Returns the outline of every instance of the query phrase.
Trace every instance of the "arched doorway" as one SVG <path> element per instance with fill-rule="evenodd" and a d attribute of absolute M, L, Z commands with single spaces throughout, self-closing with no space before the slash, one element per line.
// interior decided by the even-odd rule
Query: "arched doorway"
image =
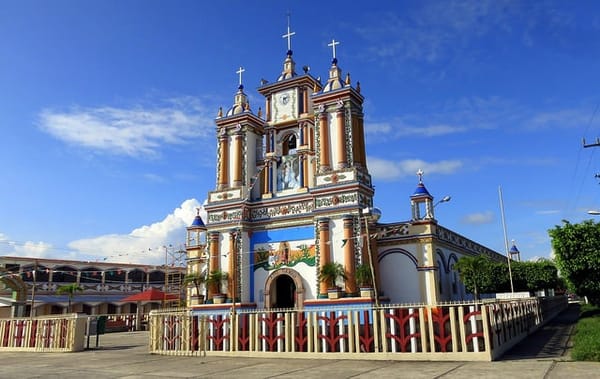
<path fill-rule="evenodd" d="M 304 290 L 301 276 L 294 270 L 287 268 L 283 268 L 273 272 L 267 279 L 265 285 L 265 308 L 299 308 L 303 306 L 304 296 Z"/>
<path fill-rule="evenodd" d="M 273 308 L 294 308 L 296 300 L 296 287 L 293 280 L 290 276 L 286 275 L 281 275 L 277 277 L 274 283 L 275 289 L 274 294 L 275 300 L 274 298 Z"/>

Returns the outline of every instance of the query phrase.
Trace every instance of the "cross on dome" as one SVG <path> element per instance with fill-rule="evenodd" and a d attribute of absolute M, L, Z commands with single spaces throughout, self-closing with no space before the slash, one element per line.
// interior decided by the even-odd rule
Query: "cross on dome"
<path fill-rule="evenodd" d="M 238 74 L 239 74 L 239 85 L 242 85 L 242 73 L 246 71 L 245 70 L 244 68 L 240 66 L 239 70 L 235 72 Z"/>
<path fill-rule="evenodd" d="M 416 172 L 418 173 L 416 173 L 419 178 L 419 183 L 422 183 L 422 178 L 424 174 L 424 172 L 420 169 Z"/>
<path fill-rule="evenodd" d="M 335 41 L 335 39 L 332 39 L 332 42 L 327 45 L 328 46 L 332 47 L 333 53 L 333 59 L 336 59 L 336 45 L 339 45 L 340 43 L 339 41 Z"/>
<path fill-rule="evenodd" d="M 287 30 L 287 34 L 285 34 L 281 37 L 283 38 L 287 38 L 287 43 L 288 51 L 291 51 L 291 37 L 296 34 L 295 32 L 291 32 L 290 29 L 290 13 L 288 13 L 287 16 L 288 21 Z"/>

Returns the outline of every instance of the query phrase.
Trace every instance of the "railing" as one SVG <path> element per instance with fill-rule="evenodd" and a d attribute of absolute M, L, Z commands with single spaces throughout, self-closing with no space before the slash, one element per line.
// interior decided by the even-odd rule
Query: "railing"
<path fill-rule="evenodd" d="M 31 318 L 22 318 L 0 319 L 0 351 L 24 351 L 47 352 L 70 352 L 83 350 L 87 318 L 86 316 L 79 316 L 75 314 L 54 316 Z"/>
<path fill-rule="evenodd" d="M 358 358 L 363 359 L 491 361 L 495 359 L 566 307 L 567 301 L 563 298 L 546 299 L 530 298 L 519 300 L 439 305 L 434 307 L 422 305 L 418 306 L 391 305 L 379 307 L 289 310 L 274 311 L 262 310 L 257 311 L 239 310 L 233 313 L 229 310 L 207 314 L 186 310 L 159 310 L 150 312 L 150 351 L 157 354 L 188 355 L 206 354 L 283 357 Z"/>

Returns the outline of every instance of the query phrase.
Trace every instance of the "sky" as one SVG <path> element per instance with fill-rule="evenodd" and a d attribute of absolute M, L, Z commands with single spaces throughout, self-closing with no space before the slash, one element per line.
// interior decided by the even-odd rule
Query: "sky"
<path fill-rule="evenodd" d="M 219 107 L 230 108 L 237 88 L 239 67 L 244 67 L 243 82 L 253 113 L 265 104 L 257 89 L 262 78 L 273 83 L 281 72 L 287 48 L 286 32 L 289 18 L 293 56 L 298 69 L 307 64 L 313 76 L 327 78 L 332 56 L 330 40 L 341 41 L 336 50 L 339 67 L 361 86 L 364 103 L 367 160 L 375 187 L 375 205 L 382 210 L 381 223 L 410 220 L 410 196 L 418 184 L 417 170 L 424 170 L 423 182 L 436 200 L 451 196 L 450 202 L 436 204 L 435 215 L 440 224 L 501 253 L 506 252 L 499 189 L 503 200 L 507 240 L 514 240 L 524 260 L 552 257 L 548 231 L 566 220 L 573 223 L 592 218 L 586 211 L 600 208 L 600 147 L 583 147 L 582 138 L 593 144 L 600 135 L 600 1 L 341 1 L 227 0 L 219 1 L 113 0 L 65 1 L 0 0 L 0 255 L 155 264 L 165 263 L 165 254 L 183 247 L 186 228 L 216 183 L 216 141 L 214 121 Z"/>

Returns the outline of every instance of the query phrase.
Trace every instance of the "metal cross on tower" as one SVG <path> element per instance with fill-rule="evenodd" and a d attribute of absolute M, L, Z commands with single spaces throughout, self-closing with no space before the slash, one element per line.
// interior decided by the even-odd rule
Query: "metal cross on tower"
<path fill-rule="evenodd" d="M 290 29 L 290 15 L 288 12 L 287 17 L 288 21 L 287 30 L 287 34 L 285 34 L 281 37 L 283 38 L 287 38 L 287 43 L 288 51 L 291 51 L 291 36 L 295 35 L 295 32 L 291 32 Z"/>
<path fill-rule="evenodd" d="M 331 47 L 332 47 L 333 53 L 333 59 L 336 59 L 336 45 L 339 45 L 340 43 L 339 41 L 335 41 L 335 39 L 332 39 L 332 42 L 327 45 Z"/>
<path fill-rule="evenodd" d="M 242 85 L 242 73 L 246 71 L 245 70 L 244 68 L 240 66 L 240 67 L 236 73 L 239 74 L 239 85 Z"/>

